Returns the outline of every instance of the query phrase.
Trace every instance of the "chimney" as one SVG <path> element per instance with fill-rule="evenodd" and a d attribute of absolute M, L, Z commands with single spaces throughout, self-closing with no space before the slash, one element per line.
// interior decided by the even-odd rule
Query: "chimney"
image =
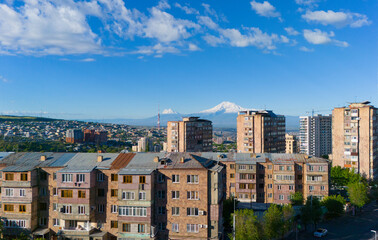
<path fill-rule="evenodd" d="M 184 163 L 185 162 L 185 158 L 183 157 L 180 158 L 180 163 Z"/>
<path fill-rule="evenodd" d="M 154 157 L 154 162 L 157 163 L 159 162 L 159 157 L 157 156 Z"/>
<path fill-rule="evenodd" d="M 40 161 L 41 160 L 42 161 L 46 161 L 46 155 L 41 155 Z"/>
<path fill-rule="evenodd" d="M 98 155 L 97 158 L 97 162 L 102 162 L 103 160 L 103 156 L 102 155 Z"/>

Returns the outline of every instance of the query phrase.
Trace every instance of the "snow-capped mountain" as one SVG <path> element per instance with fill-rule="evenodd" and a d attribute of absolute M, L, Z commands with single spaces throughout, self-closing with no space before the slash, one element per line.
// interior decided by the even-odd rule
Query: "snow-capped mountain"
<path fill-rule="evenodd" d="M 198 112 L 200 113 L 204 113 L 209 114 L 222 112 L 223 113 L 237 113 L 240 111 L 242 111 L 247 110 L 247 109 L 237 105 L 234 103 L 226 101 L 223 102 L 212 108 Z"/>
<path fill-rule="evenodd" d="M 164 109 L 162 112 L 162 114 L 177 114 L 177 112 L 176 112 L 170 108 L 168 109 Z"/>

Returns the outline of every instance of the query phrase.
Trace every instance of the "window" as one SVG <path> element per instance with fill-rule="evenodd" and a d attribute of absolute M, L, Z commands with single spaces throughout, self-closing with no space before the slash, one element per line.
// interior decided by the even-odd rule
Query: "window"
<path fill-rule="evenodd" d="M 111 205 L 111 213 L 117 213 L 118 209 L 118 206 L 116 205 Z"/>
<path fill-rule="evenodd" d="M 273 194 L 272 193 L 268 193 L 268 198 L 272 198 Z"/>
<path fill-rule="evenodd" d="M 259 174 L 259 179 L 264 179 L 264 174 Z"/>
<path fill-rule="evenodd" d="M 230 164 L 230 169 L 235 169 L 235 164 Z"/>
<path fill-rule="evenodd" d="M 172 191 L 172 199 L 179 199 L 179 191 Z"/>
<path fill-rule="evenodd" d="M 101 213 L 105 212 L 105 204 L 98 204 L 98 212 Z"/>
<path fill-rule="evenodd" d="M 268 169 L 272 169 L 272 165 L 268 165 Z"/>
<path fill-rule="evenodd" d="M 138 224 L 138 233 L 144 233 L 145 231 L 145 224 Z"/>
<path fill-rule="evenodd" d="M 243 180 L 247 178 L 247 174 L 244 173 L 240 173 L 239 176 L 240 179 Z"/>
<path fill-rule="evenodd" d="M 67 214 L 71 214 L 72 212 L 72 206 L 70 205 L 63 205 L 61 209 L 61 212 Z"/>
<path fill-rule="evenodd" d="M 235 178 L 235 174 L 231 173 L 230 176 L 231 179 Z"/>
<path fill-rule="evenodd" d="M 83 190 L 79 190 L 78 193 L 78 198 L 86 198 L 86 192 Z"/>
<path fill-rule="evenodd" d="M 253 174 L 248 174 L 248 179 L 250 180 L 255 179 L 255 175 Z"/>
<path fill-rule="evenodd" d="M 111 181 L 118 181 L 118 174 L 111 174 Z"/>
<path fill-rule="evenodd" d="M 314 167 L 313 166 L 309 166 L 309 171 L 314 171 Z"/>
<path fill-rule="evenodd" d="M 262 165 L 258 165 L 260 170 L 263 170 L 264 168 L 264 166 Z"/>
<path fill-rule="evenodd" d="M 119 215 L 122 216 L 131 216 L 146 217 L 147 215 L 147 209 L 146 207 L 142 207 L 126 206 L 121 206 L 117 209 L 119 209 Z"/>
<path fill-rule="evenodd" d="M 12 173 L 6 173 L 5 176 L 5 180 L 9 181 L 13 181 L 14 179 L 14 174 Z"/>
<path fill-rule="evenodd" d="M 47 224 L 47 218 L 43 217 L 44 218 L 39 218 L 39 225 L 42 226 L 46 226 Z"/>
<path fill-rule="evenodd" d="M 160 190 L 156 193 L 158 194 L 158 198 L 161 199 L 165 199 L 165 191 L 164 190 Z"/>
<path fill-rule="evenodd" d="M 61 190 L 61 197 L 64 198 L 72 198 L 73 196 L 73 191 L 71 190 Z"/>
<path fill-rule="evenodd" d="M 139 192 L 139 200 L 146 200 L 146 192 Z"/>
<path fill-rule="evenodd" d="M 246 170 L 246 165 L 239 165 L 238 168 L 240 170 Z"/>
<path fill-rule="evenodd" d="M 279 195 L 279 200 L 284 200 L 284 195 Z"/>
<path fill-rule="evenodd" d="M 302 189 L 302 185 L 300 184 L 297 186 L 300 191 Z"/>
<path fill-rule="evenodd" d="M 284 166 L 279 166 L 279 171 L 284 171 Z"/>
<path fill-rule="evenodd" d="M 164 175 L 160 173 L 158 175 L 158 183 L 164 183 L 165 181 L 165 175 Z"/>
<path fill-rule="evenodd" d="M 298 180 L 302 180 L 302 175 L 301 174 L 297 176 Z"/>
<path fill-rule="evenodd" d="M 57 211 L 58 205 L 57 203 L 53 203 L 53 211 Z"/>
<path fill-rule="evenodd" d="M 24 213 L 26 212 L 26 205 L 19 205 L 19 212 Z"/>
<path fill-rule="evenodd" d="M 5 196 L 9 197 L 13 197 L 14 195 L 14 189 L 12 188 L 6 188 L 5 191 Z"/>
<path fill-rule="evenodd" d="M 45 172 L 40 172 L 40 180 L 44 180 L 43 181 L 47 180 L 47 173 Z"/>
<path fill-rule="evenodd" d="M 118 197 L 118 189 L 111 189 L 111 197 Z"/>
<path fill-rule="evenodd" d="M 60 225 L 59 220 L 59 219 L 54 218 L 53 221 L 53 226 L 59 226 Z"/>
<path fill-rule="evenodd" d="M 165 231 L 166 229 L 166 224 L 161 222 L 159 222 L 158 225 L 158 229 L 161 231 Z"/>
<path fill-rule="evenodd" d="M 323 172 L 324 171 L 323 166 L 319 166 L 319 172 Z"/>
<path fill-rule="evenodd" d="M 322 176 L 307 176 L 307 180 L 310 181 L 322 181 Z"/>
<path fill-rule="evenodd" d="M 77 177 L 76 182 L 85 182 L 85 174 L 77 174 L 76 177 L 76 179 Z"/>
<path fill-rule="evenodd" d="M 198 175 L 187 175 L 187 183 L 194 184 L 198 183 L 199 181 Z"/>
<path fill-rule="evenodd" d="M 46 196 L 47 194 L 47 189 L 45 187 L 41 187 L 40 190 L 40 196 Z"/>
<path fill-rule="evenodd" d="M 282 180 L 287 181 L 287 180 L 291 181 L 295 180 L 295 176 L 293 175 L 274 175 L 276 176 L 276 180 Z"/>
<path fill-rule="evenodd" d="M 240 183 L 239 185 L 239 189 L 246 189 L 246 184 L 244 183 Z"/>
<path fill-rule="evenodd" d="M 56 172 L 54 172 L 53 175 L 53 180 L 56 180 L 57 176 Z"/>
<path fill-rule="evenodd" d="M 198 208 L 187 208 L 187 216 L 198 216 L 199 214 Z"/>
<path fill-rule="evenodd" d="M 272 184 L 268 184 L 268 189 L 272 189 Z"/>
<path fill-rule="evenodd" d="M 253 170 L 254 168 L 254 166 L 253 165 L 249 165 L 249 170 Z"/>
<path fill-rule="evenodd" d="M 316 188 L 313 186 L 309 186 L 309 190 L 312 191 Z"/>
<path fill-rule="evenodd" d="M 135 193 L 133 192 L 124 192 L 126 191 L 122 192 L 122 199 L 125 200 L 134 200 L 135 198 Z"/>
<path fill-rule="evenodd" d="M 179 207 L 172 207 L 172 215 L 175 216 L 179 216 Z"/>
<path fill-rule="evenodd" d="M 14 205 L 6 204 L 4 204 L 4 211 L 7 212 L 13 212 L 14 210 Z"/>
<path fill-rule="evenodd" d="M 96 196 L 101 197 L 105 197 L 105 189 L 101 188 L 99 189 L 98 190 L 98 195 Z"/>
<path fill-rule="evenodd" d="M 293 185 L 289 185 L 289 190 L 294 190 L 294 186 Z"/>
<path fill-rule="evenodd" d="M 172 175 L 172 182 L 175 183 L 179 183 L 180 182 L 179 175 Z"/>
<path fill-rule="evenodd" d="M 292 167 L 291 166 L 287 166 L 286 170 L 287 168 L 287 171 L 291 171 L 292 169 Z"/>
<path fill-rule="evenodd" d="M 159 206 L 158 209 L 158 214 L 161 215 L 167 214 L 166 213 L 166 208 L 162 206 Z"/>
<path fill-rule="evenodd" d="M 111 221 L 111 228 L 118 228 L 118 221 Z"/>
<path fill-rule="evenodd" d="M 53 196 L 57 196 L 58 194 L 57 188 L 53 188 Z"/>
<path fill-rule="evenodd" d="M 21 173 L 21 181 L 28 181 L 28 174 L 26 173 Z"/>
<path fill-rule="evenodd" d="M 259 188 L 264 188 L 264 184 L 260 183 L 259 186 Z"/>
<path fill-rule="evenodd" d="M 249 184 L 247 185 L 248 189 L 254 189 L 254 184 Z"/>
<path fill-rule="evenodd" d="M 139 176 L 139 183 L 141 184 L 145 184 L 146 182 L 146 177 L 144 176 Z"/>
<path fill-rule="evenodd" d="M 281 185 L 277 185 L 277 189 L 280 190 L 281 190 Z"/>
<path fill-rule="evenodd" d="M 127 223 L 123 223 L 122 226 L 122 231 L 125 232 L 131 232 L 131 224 Z"/>
<path fill-rule="evenodd" d="M 99 182 L 103 182 L 105 177 L 104 173 L 98 173 L 97 176 L 97 181 Z"/>
<path fill-rule="evenodd" d="M 78 206 L 78 214 L 85 214 L 85 206 Z"/>
<path fill-rule="evenodd" d="M 130 175 L 127 175 L 123 176 L 123 183 L 132 183 L 132 176 Z"/>
<path fill-rule="evenodd" d="M 190 200 L 199 200 L 199 192 L 197 191 L 187 191 L 187 199 Z"/>
<path fill-rule="evenodd" d="M 26 195 L 25 189 L 20 189 L 19 195 L 21 196 L 19 197 L 25 197 Z"/>
<path fill-rule="evenodd" d="M 187 232 L 191 232 L 198 233 L 199 231 L 199 225 L 197 224 L 187 224 Z"/>
<path fill-rule="evenodd" d="M 297 165 L 297 170 L 302 170 L 302 166 L 301 165 Z"/>
<path fill-rule="evenodd" d="M 72 182 L 72 176 L 74 175 L 70 174 L 62 174 L 62 182 Z"/>
<path fill-rule="evenodd" d="M 321 186 L 321 191 L 324 191 L 325 190 L 325 186 Z"/>
<path fill-rule="evenodd" d="M 172 223 L 172 232 L 179 232 L 179 224 L 177 223 Z"/>

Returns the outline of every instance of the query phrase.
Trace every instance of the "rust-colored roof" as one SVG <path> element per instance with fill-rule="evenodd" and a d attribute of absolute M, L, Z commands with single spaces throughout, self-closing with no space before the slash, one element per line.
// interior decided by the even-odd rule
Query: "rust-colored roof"
<path fill-rule="evenodd" d="M 117 157 L 111 164 L 110 169 L 120 169 L 126 167 L 129 163 L 134 157 L 137 154 L 133 153 L 120 153 Z"/>

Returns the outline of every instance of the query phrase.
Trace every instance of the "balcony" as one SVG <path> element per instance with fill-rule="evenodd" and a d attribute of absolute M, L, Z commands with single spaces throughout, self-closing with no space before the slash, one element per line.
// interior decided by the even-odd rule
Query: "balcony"
<path fill-rule="evenodd" d="M 5 180 L 3 181 L 2 182 L 2 187 L 11 187 L 24 188 L 28 188 L 32 187 L 31 181 L 9 181 Z"/>

